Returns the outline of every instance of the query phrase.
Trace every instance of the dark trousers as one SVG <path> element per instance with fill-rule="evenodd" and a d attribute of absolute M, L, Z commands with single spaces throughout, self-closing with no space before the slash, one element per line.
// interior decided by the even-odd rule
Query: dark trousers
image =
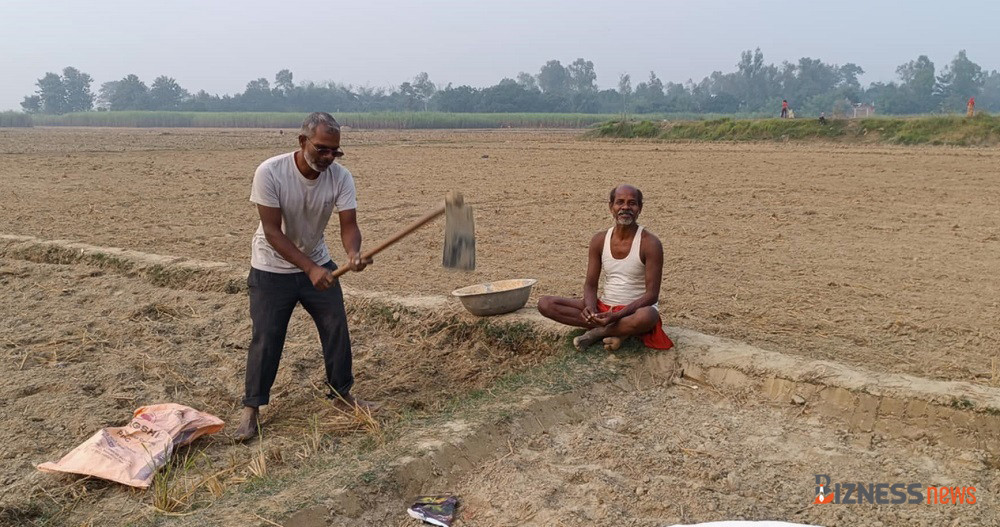
<path fill-rule="evenodd" d="M 353 383 L 351 347 L 342 290 L 338 281 L 324 291 L 316 290 L 306 273 L 279 274 L 251 268 L 248 280 L 252 336 L 247 358 L 244 406 L 258 407 L 268 404 L 271 387 L 275 379 L 285 341 L 288 324 L 296 304 L 300 303 L 312 317 L 319 333 L 329 387 L 344 397 L 348 396 Z M 331 261 L 323 265 L 332 271 L 337 268 Z"/>

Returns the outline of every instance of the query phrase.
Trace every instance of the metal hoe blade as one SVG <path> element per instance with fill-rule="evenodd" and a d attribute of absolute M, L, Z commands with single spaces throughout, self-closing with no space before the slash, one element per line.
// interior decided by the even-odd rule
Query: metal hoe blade
<path fill-rule="evenodd" d="M 465 270 L 475 270 L 475 235 L 473 211 L 471 205 L 465 204 L 461 194 L 452 192 L 447 195 L 445 211 L 446 221 L 445 240 L 443 254 L 443 267 Z"/>

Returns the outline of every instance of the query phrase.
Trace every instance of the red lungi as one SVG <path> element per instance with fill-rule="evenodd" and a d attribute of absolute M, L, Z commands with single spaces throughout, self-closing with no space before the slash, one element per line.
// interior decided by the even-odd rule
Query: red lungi
<path fill-rule="evenodd" d="M 658 313 L 658 318 L 656 326 L 653 330 L 645 334 L 639 336 L 644 345 L 649 348 L 661 350 L 667 350 L 673 347 L 674 344 L 664 331 L 662 325 L 662 321 Z M 598 300 L 597 309 L 601 312 L 617 312 L 622 310 L 625 306 L 621 305 L 617 306 L 609 306 Z"/>

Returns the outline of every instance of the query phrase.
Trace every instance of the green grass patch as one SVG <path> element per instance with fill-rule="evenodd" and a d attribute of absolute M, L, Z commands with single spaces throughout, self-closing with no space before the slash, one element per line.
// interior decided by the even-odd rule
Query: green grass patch
<path fill-rule="evenodd" d="M 961 410 L 969 410 L 975 408 L 975 403 L 967 398 L 956 399 L 951 400 L 951 407 Z"/>
<path fill-rule="evenodd" d="M 1000 118 L 981 114 L 971 118 L 960 116 L 930 116 L 899 118 L 879 117 L 860 119 L 830 119 L 823 123 L 814 118 L 792 119 L 741 119 L 721 118 L 698 121 L 609 121 L 596 126 L 587 136 L 599 138 L 645 138 L 672 141 L 757 141 L 824 140 L 852 143 L 880 143 L 910 145 L 930 144 L 934 145 L 989 146 L 1000 144 Z"/>
<path fill-rule="evenodd" d="M 282 490 L 285 483 L 283 479 L 266 475 L 264 476 L 257 476 L 250 478 L 247 482 L 242 484 L 238 488 L 240 492 L 257 497 L 262 497 L 274 495 Z"/>

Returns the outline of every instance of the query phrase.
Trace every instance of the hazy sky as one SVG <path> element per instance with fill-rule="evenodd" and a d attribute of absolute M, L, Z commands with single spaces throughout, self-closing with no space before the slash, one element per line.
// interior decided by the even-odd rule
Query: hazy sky
<path fill-rule="evenodd" d="M 654 70 L 663 81 L 699 80 L 715 70 L 733 71 L 741 50 L 760 47 L 768 64 L 808 56 L 837 64 L 855 62 L 866 70 L 862 83 L 893 79 L 896 66 L 926 53 L 940 70 L 961 49 L 985 69 L 1000 69 L 1000 1 L 966 1 L 916 0 L 822 2 L 811 0 L 710 0 L 610 1 L 566 0 L 444 1 L 362 0 L 355 2 L 303 2 L 196 0 L 0 0 L 0 109 L 20 109 L 21 98 L 34 92 L 37 78 L 71 65 L 92 76 L 95 95 L 101 83 L 135 73 L 149 85 L 158 75 L 170 75 L 191 92 L 203 89 L 217 94 L 242 92 L 249 80 L 265 76 L 272 83 L 277 70 L 290 68 L 297 83 L 305 80 L 394 86 L 425 70 L 436 84 L 487 86 L 523 71 L 535 74 L 547 60 L 558 59 L 565 65 L 580 57 L 593 61 L 601 88 L 616 86 L 620 73 L 631 73 L 634 85 Z"/>

